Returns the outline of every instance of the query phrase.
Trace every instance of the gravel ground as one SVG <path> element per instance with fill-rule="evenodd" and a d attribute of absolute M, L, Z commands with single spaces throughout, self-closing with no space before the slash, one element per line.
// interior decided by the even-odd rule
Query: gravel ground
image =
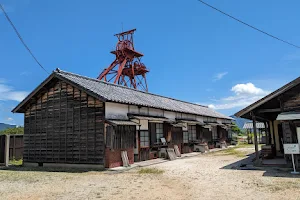
<path fill-rule="evenodd" d="M 138 168 L 123 172 L 98 172 L 94 171 L 81 173 L 28 171 L 25 167 L 21 170 L 0 170 L 0 199 L 128 199 L 132 200 L 137 199 L 172 199 L 176 200 L 187 199 L 300 199 L 300 176 L 293 176 L 286 172 L 273 169 L 259 170 L 238 170 L 237 166 L 244 162 L 245 157 L 238 156 L 226 151 L 181 159 L 170 162 L 166 162 L 148 167 L 146 169 L 153 168 L 165 171 L 162 174 L 150 173 L 141 174 Z M 253 148 L 246 148 L 244 147 L 240 150 L 246 154 L 253 152 Z"/>

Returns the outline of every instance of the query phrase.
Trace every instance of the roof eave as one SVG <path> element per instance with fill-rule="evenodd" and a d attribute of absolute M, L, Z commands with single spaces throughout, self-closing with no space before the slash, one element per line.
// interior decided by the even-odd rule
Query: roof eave
<path fill-rule="evenodd" d="M 37 92 L 38 91 L 42 88 L 55 76 L 55 72 L 53 72 L 39 85 L 24 99 L 10 112 L 17 113 L 23 113 L 21 112 L 20 111 L 21 107 L 25 105 L 24 104 L 30 100 Z"/>
<path fill-rule="evenodd" d="M 84 91 L 89 95 L 101 100 L 101 101 L 105 101 L 107 100 L 103 97 L 88 90 L 64 77 L 60 76 L 57 72 L 54 71 L 38 86 L 22 101 L 10 112 L 17 113 L 23 113 L 21 109 L 30 99 L 48 83 L 55 77 L 66 82 L 71 85 L 80 89 Z"/>
<path fill-rule="evenodd" d="M 248 113 L 252 111 L 259 106 L 269 101 L 278 96 L 284 92 L 299 84 L 300 80 L 300 77 L 299 77 L 294 80 L 290 82 L 278 89 L 266 96 L 253 103 L 245 108 L 234 114 L 234 116 L 238 117 L 242 117 Z"/>

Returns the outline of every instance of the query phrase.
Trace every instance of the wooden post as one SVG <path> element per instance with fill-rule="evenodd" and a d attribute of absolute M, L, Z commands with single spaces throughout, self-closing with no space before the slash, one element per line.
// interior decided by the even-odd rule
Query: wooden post
<path fill-rule="evenodd" d="M 265 128 L 265 144 L 268 145 L 269 145 L 269 136 L 270 138 L 269 133 L 268 126 L 267 122 L 264 122 Z"/>
<path fill-rule="evenodd" d="M 256 161 L 260 160 L 259 159 L 258 145 L 257 136 L 256 120 L 256 118 L 254 114 L 252 113 L 253 126 L 254 136 L 255 151 L 256 157 Z"/>
<path fill-rule="evenodd" d="M 250 143 L 250 138 L 249 133 L 249 129 L 246 129 L 247 135 L 247 139 L 249 145 Z"/>
<path fill-rule="evenodd" d="M 10 135 L 6 135 L 5 140 L 5 162 L 4 162 L 6 167 L 8 167 L 9 161 L 9 153 L 10 139 Z"/>
<path fill-rule="evenodd" d="M 13 135 L 13 155 L 11 156 L 15 157 L 16 155 L 16 144 L 15 139 L 16 141 L 16 137 L 17 136 Z"/>

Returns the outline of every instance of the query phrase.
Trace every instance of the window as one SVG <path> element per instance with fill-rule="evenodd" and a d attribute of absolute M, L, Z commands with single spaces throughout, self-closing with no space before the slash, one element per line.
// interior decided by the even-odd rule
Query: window
<path fill-rule="evenodd" d="M 228 133 L 228 139 L 232 139 L 232 132 L 229 128 Z"/>
<path fill-rule="evenodd" d="M 196 139 L 196 126 L 194 125 L 189 125 L 188 128 L 188 140 L 191 141 L 195 141 Z"/>
<path fill-rule="evenodd" d="M 143 147 L 149 147 L 149 132 L 147 131 L 140 131 L 140 146 Z"/>
<path fill-rule="evenodd" d="M 163 138 L 163 124 L 161 123 L 156 123 L 156 142 L 159 143 L 162 141 L 159 139 Z"/>
<path fill-rule="evenodd" d="M 217 126 L 213 126 L 211 127 L 212 133 L 212 139 L 214 140 L 218 139 Z"/>
<path fill-rule="evenodd" d="M 183 134 L 183 143 L 188 143 L 189 139 L 189 137 L 187 136 L 189 136 L 187 131 L 184 131 Z"/>

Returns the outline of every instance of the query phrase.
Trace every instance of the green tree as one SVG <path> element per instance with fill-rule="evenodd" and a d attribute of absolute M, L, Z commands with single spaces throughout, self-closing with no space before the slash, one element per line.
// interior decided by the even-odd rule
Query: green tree
<path fill-rule="evenodd" d="M 242 134 L 243 133 L 239 127 L 234 123 L 234 126 L 232 126 L 231 130 L 234 132 L 238 134 Z"/>
<path fill-rule="evenodd" d="M 0 134 L 6 134 L 10 135 L 17 134 L 24 134 L 24 127 L 18 126 L 20 127 L 12 128 L 8 128 L 4 130 L 0 131 Z"/>

